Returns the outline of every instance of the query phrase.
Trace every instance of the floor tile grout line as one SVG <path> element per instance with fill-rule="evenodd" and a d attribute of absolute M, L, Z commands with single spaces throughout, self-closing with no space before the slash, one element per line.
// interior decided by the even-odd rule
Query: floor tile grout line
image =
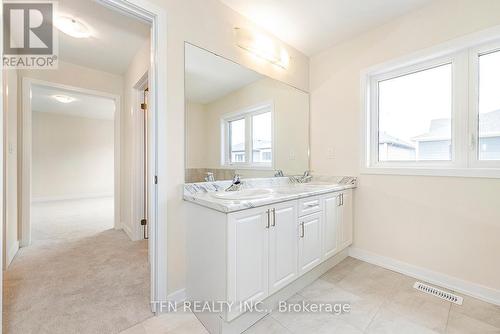
<path fill-rule="evenodd" d="M 445 334 L 447 332 L 448 328 L 449 321 L 450 319 L 452 305 L 453 304 L 449 303 L 449 307 L 447 317 L 446 324 L 444 330 Z"/>
<path fill-rule="evenodd" d="M 269 315 L 271 318 L 277 322 L 283 327 L 290 333 L 293 334 L 293 331 L 280 321 L 271 315 L 273 314 L 271 312 Z"/>

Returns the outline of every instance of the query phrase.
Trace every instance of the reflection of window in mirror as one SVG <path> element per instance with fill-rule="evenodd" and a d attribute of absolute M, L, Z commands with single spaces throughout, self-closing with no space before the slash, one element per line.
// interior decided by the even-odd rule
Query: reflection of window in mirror
<path fill-rule="evenodd" d="M 273 149 L 274 145 L 273 140 L 273 103 L 266 103 L 264 104 L 234 113 L 223 115 L 221 119 L 222 128 L 224 135 L 222 138 L 221 146 L 224 151 L 222 165 L 226 165 L 248 167 L 266 167 L 271 168 L 273 165 Z"/>

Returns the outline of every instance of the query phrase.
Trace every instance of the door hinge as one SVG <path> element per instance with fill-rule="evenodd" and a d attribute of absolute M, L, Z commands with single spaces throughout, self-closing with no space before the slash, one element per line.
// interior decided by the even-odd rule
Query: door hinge
<path fill-rule="evenodd" d="M 158 176 L 155 175 L 154 178 L 154 184 L 158 184 Z"/>

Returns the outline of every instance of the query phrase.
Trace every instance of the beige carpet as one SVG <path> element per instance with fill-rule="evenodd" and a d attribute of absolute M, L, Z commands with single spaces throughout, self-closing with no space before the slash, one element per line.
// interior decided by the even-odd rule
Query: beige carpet
<path fill-rule="evenodd" d="M 112 230 L 113 212 L 112 199 L 106 198 L 78 201 L 70 201 L 33 204 L 33 242 L 30 247 L 22 248 L 4 275 L 4 290 L 3 321 L 5 334 L 48 333 L 52 334 L 91 333 L 117 333 L 152 316 L 149 306 L 149 268 L 147 260 L 147 245 L 146 241 L 132 242 L 123 231 Z"/>

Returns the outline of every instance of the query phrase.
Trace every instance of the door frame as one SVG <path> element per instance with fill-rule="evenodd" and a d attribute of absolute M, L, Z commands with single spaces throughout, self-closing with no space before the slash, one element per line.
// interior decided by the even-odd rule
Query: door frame
<path fill-rule="evenodd" d="M 148 155 L 149 196 L 150 202 L 148 218 L 149 234 L 148 242 L 151 277 L 151 307 L 153 312 L 158 313 L 163 309 L 159 303 L 166 303 L 168 299 L 167 260 L 167 190 L 166 183 L 168 178 L 167 167 L 168 158 L 167 153 L 168 142 L 167 135 L 167 50 L 167 14 L 164 9 L 148 0 L 94 0 L 99 3 L 147 22 L 151 25 L 151 58 L 148 82 L 150 97 L 148 119 L 149 128 L 148 139 L 149 144 Z"/>
<path fill-rule="evenodd" d="M 20 247 L 25 247 L 31 245 L 31 233 L 32 229 L 31 222 L 32 182 L 32 114 L 31 94 L 33 86 L 40 86 L 58 89 L 83 94 L 97 96 L 110 99 L 115 102 L 114 125 L 114 228 L 117 229 L 121 228 L 120 209 L 120 181 L 121 177 L 120 160 L 120 155 L 121 103 L 119 95 L 62 84 L 27 77 L 23 77 L 22 82 L 21 139 L 21 199 L 20 203 L 21 207 Z"/>
<path fill-rule="evenodd" d="M 143 142 L 143 111 L 140 106 L 141 106 L 144 90 L 149 85 L 149 72 L 147 70 L 133 86 L 131 94 L 132 108 L 134 114 L 132 130 L 133 144 L 132 173 L 131 188 L 132 190 L 131 217 L 134 222 L 139 222 L 143 218 L 143 193 L 144 189 L 143 162 L 144 153 Z M 132 240 L 143 240 L 143 227 L 138 224 L 134 224 L 135 227 L 130 230 Z M 148 197 L 148 204 L 150 200 Z M 150 126 L 148 123 L 148 129 Z"/>

